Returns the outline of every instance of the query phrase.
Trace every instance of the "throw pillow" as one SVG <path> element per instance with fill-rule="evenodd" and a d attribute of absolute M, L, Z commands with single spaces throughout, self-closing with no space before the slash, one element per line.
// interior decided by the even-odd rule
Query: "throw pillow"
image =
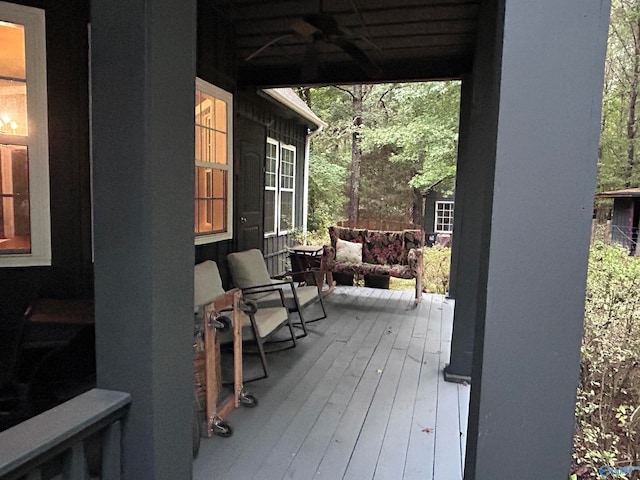
<path fill-rule="evenodd" d="M 336 246 L 336 261 L 341 263 L 345 262 L 357 264 L 362 264 L 362 244 L 360 243 L 350 242 L 339 239 L 337 239 Z"/>

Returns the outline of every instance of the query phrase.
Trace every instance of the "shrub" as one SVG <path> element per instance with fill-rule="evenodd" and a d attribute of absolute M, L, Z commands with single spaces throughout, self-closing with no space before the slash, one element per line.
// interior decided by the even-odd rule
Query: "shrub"
<path fill-rule="evenodd" d="M 640 352 L 640 258 L 629 257 L 626 250 L 597 241 L 591 248 L 585 307 L 585 329 L 582 347 L 581 367 L 576 409 L 576 430 L 574 438 L 574 460 L 583 479 L 598 478 L 598 469 L 604 465 L 612 467 L 640 466 Z M 622 475 L 615 478 L 628 478 Z"/>
<path fill-rule="evenodd" d="M 425 247 L 423 250 L 423 290 L 430 293 L 444 294 L 448 292 L 451 249 L 437 244 L 432 247 Z M 390 278 L 390 289 L 395 290 L 413 290 L 415 287 L 415 280 L 411 279 Z"/>
<path fill-rule="evenodd" d="M 433 247 L 425 247 L 423 250 L 423 263 L 424 267 L 423 276 L 423 289 L 430 293 L 446 294 L 449 288 L 449 281 L 451 250 L 449 247 L 444 247 L 436 243 Z"/>

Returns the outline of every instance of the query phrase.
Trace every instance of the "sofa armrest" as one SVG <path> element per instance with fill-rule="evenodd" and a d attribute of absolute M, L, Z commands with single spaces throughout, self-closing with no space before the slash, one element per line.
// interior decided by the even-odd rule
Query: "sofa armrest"
<path fill-rule="evenodd" d="M 407 258 L 408 262 L 412 275 L 416 278 L 422 278 L 423 270 L 423 250 L 420 248 L 412 248 L 409 252 Z"/>

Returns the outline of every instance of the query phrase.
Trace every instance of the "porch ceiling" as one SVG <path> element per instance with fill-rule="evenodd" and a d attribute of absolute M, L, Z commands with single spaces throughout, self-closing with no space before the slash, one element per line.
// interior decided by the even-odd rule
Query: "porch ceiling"
<path fill-rule="evenodd" d="M 458 78 L 471 69 L 478 18 L 479 0 L 274 0 L 210 0 L 212 6 L 232 23 L 239 84 L 263 87 L 308 84 L 405 81 Z M 360 57 L 363 52 L 367 59 Z"/>

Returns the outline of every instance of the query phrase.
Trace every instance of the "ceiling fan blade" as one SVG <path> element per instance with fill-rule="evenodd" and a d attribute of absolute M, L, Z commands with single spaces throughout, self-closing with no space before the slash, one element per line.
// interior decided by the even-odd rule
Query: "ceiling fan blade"
<path fill-rule="evenodd" d="M 271 40 L 261 47 L 245 58 L 245 61 L 249 61 L 256 57 L 265 50 L 271 46 L 284 39 L 292 35 L 293 34 L 287 33 Z"/>
<path fill-rule="evenodd" d="M 344 35 L 345 33 L 340 27 L 334 17 L 330 15 L 321 13 L 319 14 L 312 14 L 303 16 L 303 21 L 314 28 L 325 36 L 328 37 L 340 35 Z"/>
<path fill-rule="evenodd" d="M 296 18 L 290 25 L 291 30 L 300 36 L 308 39 L 312 38 L 316 34 L 321 32 L 316 26 L 309 22 L 307 22 L 305 18 Z"/>
<path fill-rule="evenodd" d="M 339 47 L 353 59 L 357 64 L 372 80 L 380 77 L 382 73 L 382 69 L 377 64 L 371 60 L 367 54 L 351 41 L 343 37 L 335 37 L 330 40 Z"/>

